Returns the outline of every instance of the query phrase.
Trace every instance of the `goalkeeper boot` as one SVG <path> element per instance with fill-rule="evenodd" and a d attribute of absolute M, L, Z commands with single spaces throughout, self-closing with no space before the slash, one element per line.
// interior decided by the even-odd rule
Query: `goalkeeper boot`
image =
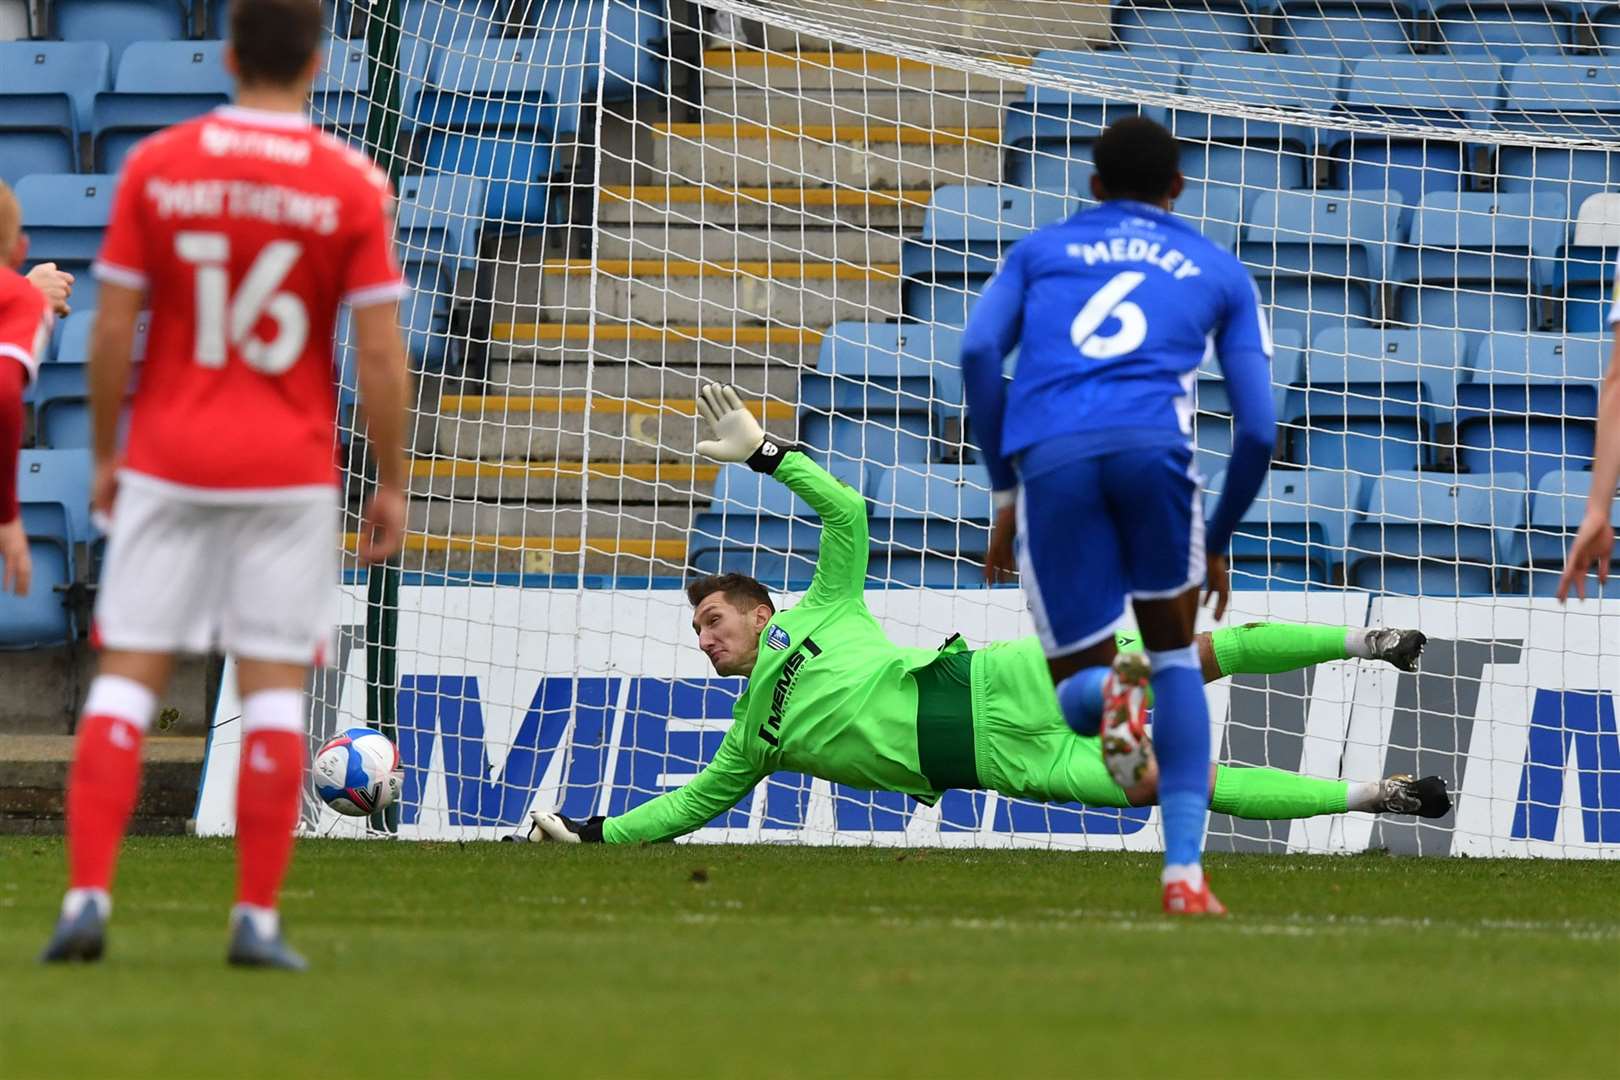
<path fill-rule="evenodd" d="M 1415 672 L 1428 638 L 1422 631 L 1414 629 L 1378 628 L 1367 631 L 1366 639 L 1371 659 L 1384 661 L 1404 672 Z"/>
<path fill-rule="evenodd" d="M 1415 779 L 1410 775 L 1402 774 L 1389 777 L 1380 782 L 1380 798 L 1377 812 L 1414 815 L 1425 818 L 1439 818 L 1450 812 L 1453 804 L 1443 779 L 1437 776 Z"/>
<path fill-rule="evenodd" d="M 1186 881 L 1175 881 L 1164 884 L 1162 896 L 1163 912 L 1169 915 L 1197 915 L 1224 916 L 1228 914 L 1227 909 L 1212 892 L 1206 878 L 1196 889 Z"/>
<path fill-rule="evenodd" d="M 105 919 L 97 903 L 87 902 L 74 916 L 63 915 L 58 921 L 51 938 L 39 959 L 41 963 L 96 962 L 102 958 L 105 948 Z"/>
<path fill-rule="evenodd" d="M 1120 788 L 1132 788 L 1146 776 L 1152 761 L 1152 748 L 1146 732 L 1147 720 L 1146 702 L 1151 678 L 1151 665 L 1143 653 L 1121 653 L 1114 658 L 1112 668 L 1103 685 L 1103 710 L 1099 734 L 1105 766 Z"/>
<path fill-rule="evenodd" d="M 307 969 L 307 961 L 299 954 L 286 945 L 278 927 L 271 933 L 261 932 L 254 919 L 233 913 L 233 924 L 227 959 L 232 966 L 275 969 L 301 972 Z"/>

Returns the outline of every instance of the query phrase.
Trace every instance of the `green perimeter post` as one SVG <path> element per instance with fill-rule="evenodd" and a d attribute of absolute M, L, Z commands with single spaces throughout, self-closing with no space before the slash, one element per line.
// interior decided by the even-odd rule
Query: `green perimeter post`
<path fill-rule="evenodd" d="M 366 15 L 366 43 L 370 75 L 370 105 L 364 135 L 364 148 L 397 185 L 405 161 L 398 151 L 400 112 L 400 74 L 398 61 L 400 32 L 398 0 L 372 0 Z M 397 558 L 369 568 L 366 629 L 367 669 L 367 724 L 397 743 L 397 640 L 400 567 Z M 372 815 L 371 827 L 389 833 L 398 832 L 400 808 L 397 803 Z"/>

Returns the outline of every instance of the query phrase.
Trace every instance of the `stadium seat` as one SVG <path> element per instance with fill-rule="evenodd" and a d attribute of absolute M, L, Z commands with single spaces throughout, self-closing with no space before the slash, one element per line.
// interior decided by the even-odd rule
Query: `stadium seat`
<path fill-rule="evenodd" d="M 1428 408 L 1431 432 L 1438 443 L 1449 437 L 1454 425 L 1456 403 L 1461 384 L 1473 376 L 1468 361 L 1470 346 L 1468 336 L 1458 331 L 1432 329 L 1424 330 L 1377 329 L 1343 327 L 1322 332 L 1312 341 L 1312 357 L 1350 358 L 1354 357 L 1387 365 L 1386 378 L 1401 385 L 1414 381 L 1420 384 L 1421 400 Z"/>
<path fill-rule="evenodd" d="M 901 272 L 905 280 L 902 305 L 907 316 L 918 321 L 965 325 L 969 297 L 978 295 L 996 269 L 1005 249 L 1038 227 L 1063 220 L 1077 209 L 1077 202 L 1066 193 L 1035 192 L 1015 187 L 980 185 L 947 185 L 933 192 L 920 235 L 902 245 Z"/>
<path fill-rule="evenodd" d="M 72 301 L 76 308 L 89 309 L 95 307 L 96 281 L 88 270 L 99 249 L 103 232 L 109 219 L 115 177 L 101 174 L 77 175 L 34 174 L 21 179 L 15 188 L 30 241 L 29 258 L 31 262 L 54 262 L 76 277 Z"/>
<path fill-rule="evenodd" d="M 1620 78 L 1612 64 L 1589 57 L 1541 57 L 1512 65 L 1506 76 L 1502 107 L 1491 116 L 1492 124 L 1507 131 L 1535 134 L 1546 140 L 1562 138 L 1609 141 L 1620 124 Z M 1580 207 L 1589 197 L 1620 187 L 1620 160 L 1609 150 L 1503 144 L 1495 149 L 1497 190 L 1507 193 L 1548 193 L 1562 196 L 1569 207 Z"/>
<path fill-rule="evenodd" d="M 1248 212 L 1237 253 L 1256 278 L 1275 327 L 1298 330 L 1309 340 L 1326 325 L 1341 323 L 1347 318 L 1371 323 L 1379 317 L 1381 283 L 1385 280 L 1390 251 L 1398 240 L 1402 206 L 1399 192 L 1370 191 L 1263 191 Z"/>
<path fill-rule="evenodd" d="M 1553 265 L 1551 292 L 1554 303 L 1561 303 L 1563 314 L 1562 327 L 1566 333 L 1577 334 L 1601 332 L 1608 327 L 1608 316 L 1614 297 L 1614 271 L 1620 252 L 1620 194 L 1597 194 L 1589 197 L 1579 208 L 1570 244 L 1561 250 Z"/>
<path fill-rule="evenodd" d="M 1529 593 L 1533 596 L 1555 596 L 1570 543 L 1584 518 L 1593 475 L 1590 471 L 1556 470 L 1546 474 L 1535 484 L 1530 503 L 1525 561 L 1529 576 Z M 1590 577 L 1585 582 L 1587 596 L 1620 597 L 1620 575 L 1612 572 L 1620 568 L 1611 560 L 1611 578 L 1605 585 Z M 1620 502 L 1615 502 L 1611 516 L 1612 524 L 1620 525 Z"/>
<path fill-rule="evenodd" d="M 444 257 L 453 272 L 472 269 L 476 264 L 482 218 L 474 216 L 485 203 L 485 184 L 479 179 L 455 174 L 404 175 L 399 181 L 395 223 L 396 237 L 403 258 L 437 255 Z"/>
<path fill-rule="evenodd" d="M 52 0 L 50 5 L 56 37 L 71 42 L 87 41 L 105 42 L 110 52 L 110 61 L 115 71 L 127 47 L 136 42 L 178 41 L 189 36 L 189 5 L 170 0 Z"/>
<path fill-rule="evenodd" d="M 801 584 L 811 579 L 820 542 L 820 522 L 809 506 L 782 485 L 741 465 L 726 465 L 719 471 L 710 507 L 693 519 L 687 559 L 693 569 L 701 573 L 748 572 L 773 589 L 786 589 L 790 583 Z M 858 490 L 862 489 L 859 465 L 834 463 L 829 471 Z"/>
<path fill-rule="evenodd" d="M 37 172 L 73 172 L 79 168 L 78 134 L 89 129 L 95 93 L 105 89 L 109 78 L 107 46 L 100 42 L 20 42 L 0 42 L 0 178 L 14 184 L 22 176 Z"/>
<path fill-rule="evenodd" d="M 1340 469 L 1274 469 L 1234 532 L 1229 553 L 1229 567 L 1235 588 L 1301 589 L 1309 585 L 1334 585 L 1344 562 L 1346 539 L 1352 518 L 1362 509 L 1363 477 Z M 1209 485 L 1205 514 L 1212 513 L 1226 480 L 1223 473 Z"/>
<path fill-rule="evenodd" d="M 547 63 L 577 65 L 576 57 L 585 57 L 585 94 L 596 94 L 600 78 L 600 90 L 604 101 L 628 100 L 638 92 L 658 91 L 664 87 L 664 40 L 667 35 L 663 0 L 527 0 L 522 18 L 522 34 L 542 37 L 549 35 L 570 39 L 562 51 L 555 50 Z M 606 29 L 605 46 L 599 35 Z"/>
<path fill-rule="evenodd" d="M 1246 50 L 1255 47 L 1256 37 L 1250 6 L 1240 0 L 1116 0 L 1112 5 L 1112 24 L 1115 40 L 1127 46 L 1147 46 L 1180 52 L 1192 56 L 1212 50 Z"/>
<path fill-rule="evenodd" d="M 1500 78 L 1499 66 L 1487 60 L 1460 60 L 1448 57 L 1403 58 L 1369 57 L 1352 63 L 1342 108 L 1355 117 L 1407 123 L 1419 122 L 1436 127 L 1478 126 L 1496 103 Z M 1397 190 L 1407 205 L 1418 205 L 1428 191 L 1460 191 L 1465 185 L 1467 147 L 1459 140 L 1368 133 L 1340 135 L 1327 146 L 1333 188 L 1359 190 Z"/>
<path fill-rule="evenodd" d="M 133 144 L 152 132 L 199 115 L 228 102 L 234 87 L 222 64 L 223 43 L 202 41 L 170 42 L 141 41 L 131 44 L 118 64 L 113 91 L 96 94 L 93 123 L 94 157 L 99 171 L 116 173 Z"/>
<path fill-rule="evenodd" d="M 371 97 L 371 79 L 365 39 L 344 40 L 335 38 L 327 43 L 323 64 L 316 77 L 311 96 L 311 118 L 324 129 L 351 143 L 362 141 L 368 117 Z"/>
<path fill-rule="evenodd" d="M 873 549 L 868 576 L 889 585 L 947 588 L 972 587 L 982 583 L 983 554 L 987 550 L 991 512 L 990 483 L 981 465 L 930 465 L 919 468 L 904 465 L 879 471 L 874 484 L 870 524 Z"/>
<path fill-rule="evenodd" d="M 111 70 L 108 46 L 103 42 L 18 41 L 0 43 L 0 93 L 65 93 L 73 100 L 77 128 L 88 131 L 95 94 L 110 86 Z"/>
<path fill-rule="evenodd" d="M 0 43 L 31 37 L 31 30 L 29 12 L 29 0 L 0 0 Z"/>
<path fill-rule="evenodd" d="M 70 552 L 57 541 L 29 536 L 28 542 L 33 578 L 30 592 L 22 598 L 0 589 L 0 650 L 22 650 L 68 644 L 75 636 L 74 624 L 63 591 L 75 580 Z"/>
<path fill-rule="evenodd" d="M 75 623 L 65 590 L 76 580 L 75 544 L 90 542 L 97 535 L 90 521 L 89 506 L 91 468 L 90 455 L 85 451 L 23 450 L 18 461 L 18 499 L 33 566 L 33 582 L 28 596 L 19 598 L 0 589 L 0 650 L 66 644 L 76 636 Z"/>
<path fill-rule="evenodd" d="M 353 18 L 353 4 L 348 0 L 322 0 L 323 16 L 323 26 L 334 32 L 339 39 L 350 37 L 350 24 Z M 230 37 L 228 18 L 228 0 L 206 0 L 203 38 L 226 39 Z M 194 6 L 201 6 L 205 0 L 194 0 Z"/>
<path fill-rule="evenodd" d="M 1194 425 L 1195 460 L 1200 474 L 1206 477 L 1214 476 L 1224 471 L 1230 459 L 1233 423 L 1229 394 L 1216 356 L 1211 352 L 1203 360 L 1196 375 Z M 1273 334 L 1272 376 L 1274 407 L 1280 417 L 1289 387 L 1302 378 L 1303 339 L 1296 330 L 1284 329 Z"/>
<path fill-rule="evenodd" d="M 1499 61 L 1511 62 L 1533 53 L 1557 53 L 1575 44 L 1583 13 L 1583 2 L 1559 3 L 1550 0 L 1430 0 L 1429 6 L 1435 32 L 1435 46 L 1455 55 L 1484 55 Z"/>
<path fill-rule="evenodd" d="M 1008 149 L 1007 178 L 1011 185 L 1045 191 L 1087 192 L 1090 172 L 1090 146 L 1109 123 L 1122 117 L 1139 114 L 1165 120 L 1166 109 L 1142 106 L 1091 91 L 1062 89 L 1043 82 L 1030 82 L 1023 99 L 1010 104 L 1004 121 L 1003 142 Z M 1173 89 L 1179 82 L 1179 62 L 1174 57 L 1152 52 L 1072 50 L 1051 50 L 1038 53 L 1031 62 L 1031 75 L 1054 80 L 1083 80 L 1090 83 L 1128 88 L 1147 84 Z"/>
<path fill-rule="evenodd" d="M 1539 295 L 1553 277 L 1552 263 L 1565 236 L 1568 218 L 1561 195 L 1434 192 L 1414 212 L 1409 245 L 1398 248 L 1390 278 L 1397 286 L 1393 319 L 1407 325 L 1456 328 L 1480 332 L 1521 332 L 1540 328 L 1545 320 Z"/>
<path fill-rule="evenodd" d="M 423 171 L 452 173 L 482 180 L 486 186 L 482 213 L 487 226 L 499 229 L 508 224 L 543 223 L 547 218 L 549 180 L 558 163 L 557 122 L 577 125 L 577 99 L 559 109 L 557 91 L 574 91 L 560 82 L 569 70 L 545 63 L 551 52 L 551 40 L 493 39 L 467 46 L 473 53 L 450 57 L 436 73 L 430 68 L 429 80 L 416 101 L 417 153 Z"/>
<path fill-rule="evenodd" d="M 801 375 L 800 439 L 809 447 L 831 456 L 832 461 L 862 460 L 923 462 L 943 456 L 947 445 L 941 436 L 936 450 L 935 413 L 944 421 L 960 415 L 960 332 L 952 328 L 919 324 L 876 324 L 849 322 L 837 324 L 823 337 L 817 370 Z M 960 445 L 959 419 L 954 445 Z"/>
<path fill-rule="evenodd" d="M 1352 59 L 1372 55 L 1409 55 L 1421 38 L 1417 5 L 1407 0 L 1280 0 L 1275 9 L 1276 38 L 1290 53 L 1327 55 Z"/>
<path fill-rule="evenodd" d="M 57 540 L 68 546 L 87 544 L 99 537 L 100 532 L 93 523 L 90 506 L 93 465 L 88 448 L 68 450 L 36 449 L 22 451 L 18 463 L 18 500 L 47 512 L 26 517 L 29 534 Z"/>
<path fill-rule="evenodd" d="M 1608 348 L 1602 336 L 1573 337 L 1557 334 L 1493 335 L 1481 339 L 1472 360 L 1472 377 L 1458 386 L 1456 430 L 1458 465 L 1476 473 L 1524 473 L 1533 485 L 1549 472 L 1579 467 L 1589 462 L 1594 447 L 1598 392 L 1606 366 Z"/>
<path fill-rule="evenodd" d="M 1436 476 L 1410 472 L 1397 472 L 1374 477 L 1370 482 L 1366 515 L 1350 526 L 1345 584 L 1351 587 L 1408 595 L 1456 596 L 1493 594 L 1497 589 L 1496 566 L 1517 565 L 1526 514 L 1525 476 L 1513 474 Z"/>
<path fill-rule="evenodd" d="M 1242 186 L 1194 180 L 1186 180 L 1183 191 L 1174 204 L 1174 211 L 1191 222 L 1212 242 L 1230 251 L 1236 248 L 1243 216 L 1244 192 Z"/>
<path fill-rule="evenodd" d="M 1192 109 L 1175 111 L 1171 117 L 1174 132 L 1182 141 L 1181 168 L 1188 177 L 1262 190 L 1310 187 L 1318 134 L 1313 127 L 1238 116 L 1221 116 Z M 1182 68 L 1182 92 L 1193 98 L 1273 107 L 1280 99 L 1296 109 L 1331 112 L 1342 95 L 1345 68 L 1339 58 L 1246 52 L 1205 52 L 1189 59 Z"/>

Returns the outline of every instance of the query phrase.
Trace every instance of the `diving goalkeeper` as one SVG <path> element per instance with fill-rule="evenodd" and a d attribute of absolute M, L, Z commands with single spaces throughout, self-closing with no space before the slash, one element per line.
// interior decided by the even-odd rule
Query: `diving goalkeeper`
<path fill-rule="evenodd" d="M 864 603 L 869 536 L 864 500 L 803 454 L 770 440 L 730 386 L 704 387 L 697 406 L 713 435 L 696 449 L 723 462 L 742 462 L 788 486 L 818 513 L 824 529 L 810 589 L 794 608 L 778 612 L 761 583 L 740 573 L 703 578 L 688 587 L 698 644 L 719 675 L 749 677 L 734 705 L 734 720 L 712 761 L 690 782 L 621 815 L 576 822 L 549 811 L 533 810 L 529 839 L 625 843 L 666 841 L 699 828 L 733 806 L 771 772 L 794 771 L 857 788 L 903 792 L 931 806 L 949 788 L 991 789 L 1016 798 L 1104 807 L 1143 806 L 1156 801 L 1156 770 L 1150 766 L 1132 786 L 1123 789 L 1105 768 L 1098 738 L 1075 735 L 1062 717 L 1040 642 L 1035 637 L 970 650 L 956 637 L 938 650 L 895 646 Z M 1272 769 L 1215 766 L 1210 808 L 1248 819 L 1286 819 L 1356 811 L 1442 816 L 1451 806 L 1442 780 L 1399 777 L 1365 783 L 1307 778 Z M 1412 671 L 1425 640 L 1418 631 L 1258 624 L 1215 631 L 1200 638 L 1206 679 L 1243 673 L 1272 673 L 1352 656 L 1386 661 Z"/>

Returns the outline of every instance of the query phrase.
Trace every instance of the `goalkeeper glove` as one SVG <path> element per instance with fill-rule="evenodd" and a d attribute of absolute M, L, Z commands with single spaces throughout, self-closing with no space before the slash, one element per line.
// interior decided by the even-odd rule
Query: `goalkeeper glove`
<path fill-rule="evenodd" d="M 767 436 L 757 419 L 744 406 L 734 386 L 727 384 L 710 383 L 701 388 L 697 400 L 698 413 L 707 424 L 711 437 L 696 444 L 697 451 L 704 456 L 724 462 L 745 463 L 756 472 L 773 474 L 783 457 L 792 447 L 776 443 Z"/>
<path fill-rule="evenodd" d="M 556 812 L 535 810 L 530 813 L 531 823 L 528 838 L 531 842 L 600 843 L 604 842 L 603 827 L 606 817 L 596 816 L 582 822 L 577 822 Z"/>

